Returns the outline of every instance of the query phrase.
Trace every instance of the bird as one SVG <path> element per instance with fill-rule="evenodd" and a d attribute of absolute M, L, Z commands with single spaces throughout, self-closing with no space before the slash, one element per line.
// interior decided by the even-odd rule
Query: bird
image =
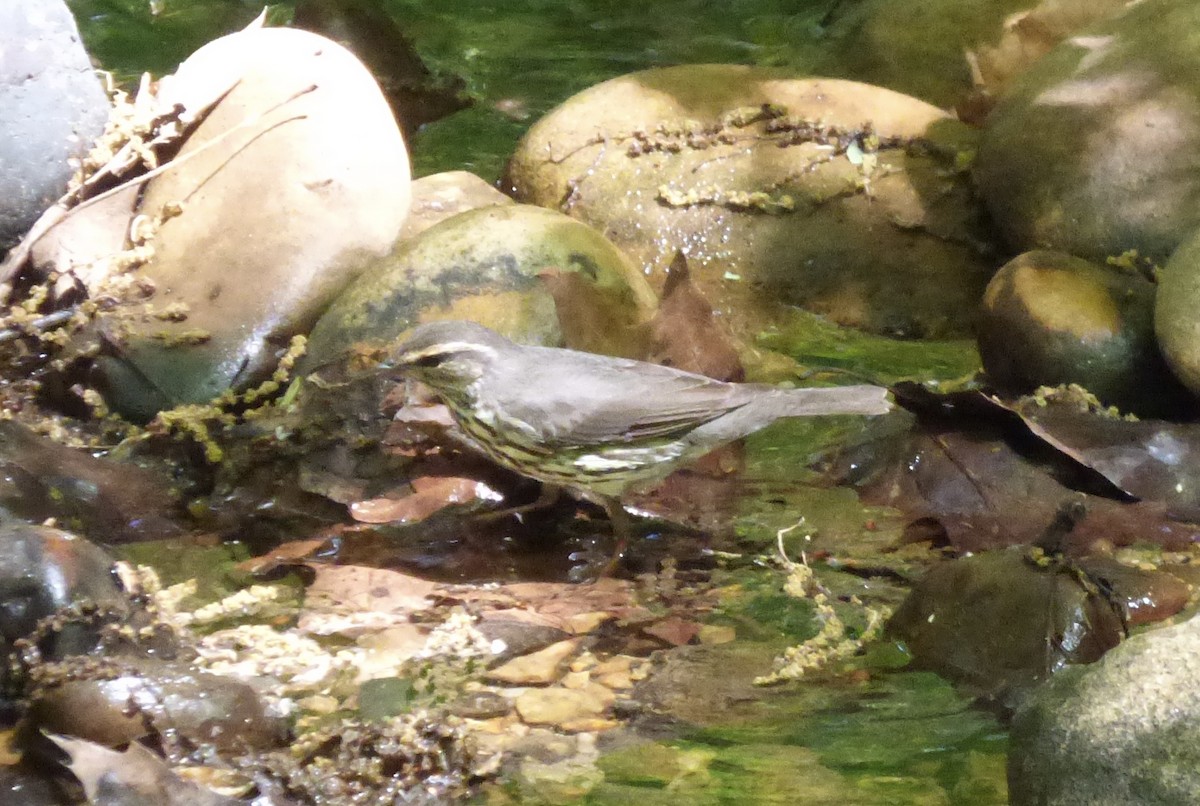
<path fill-rule="evenodd" d="M 887 388 L 871 385 L 791 389 L 759 384 L 725 382 L 667 366 L 561 348 L 519 344 L 482 325 L 465 321 L 437 321 L 418 325 L 383 363 L 383 368 L 424 384 L 448 409 L 466 444 L 502 466 L 548 485 L 566 489 L 605 508 L 622 551 L 628 540 L 629 520 L 619 499 L 630 488 L 648 486 L 670 474 L 676 467 L 786 417 L 826 415 L 880 415 L 890 410 Z"/>

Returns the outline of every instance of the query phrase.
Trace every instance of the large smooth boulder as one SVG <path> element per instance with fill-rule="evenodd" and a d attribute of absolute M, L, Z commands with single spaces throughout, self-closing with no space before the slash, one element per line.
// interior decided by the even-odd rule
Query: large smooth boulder
<path fill-rule="evenodd" d="M 839 323 L 897 336 L 940 336 L 965 332 L 994 264 L 967 176 L 959 169 L 972 150 L 972 133 L 934 106 L 888 90 L 847 81 L 795 77 L 785 72 L 732 65 L 691 65 L 643 71 L 608 81 L 577 94 L 538 122 L 520 143 L 510 163 L 507 176 L 518 199 L 562 211 L 596 227 L 645 270 L 653 284 L 661 284 L 677 250 L 685 251 L 693 279 L 738 336 L 750 337 L 800 305 Z"/>
<path fill-rule="evenodd" d="M 76 23 L 65 3 L 55 0 L 8 0 L 0 5 L 0 255 L 65 191 L 73 170 L 68 159 L 85 155 L 94 139 L 103 131 L 109 108 L 104 90 L 82 45 Z"/>
<path fill-rule="evenodd" d="M 981 194 L 1013 250 L 1052 248 L 1095 260 L 1133 250 L 1154 261 L 1163 262 L 1190 233 L 1200 227 L 1200 66 L 1200 5 L 1184 0 L 1146 0 L 1113 19 L 1087 29 L 1059 45 L 1019 79 L 989 117 L 980 147 L 975 172 Z"/>
<path fill-rule="evenodd" d="M 1072 32 L 1088 24 L 1117 13 L 1129 0 L 924 0 L 867 0 L 836 6 L 826 35 L 837 44 L 819 66 L 827 72 L 887 87 L 944 107 L 958 106 L 981 85 L 993 96 L 999 96 L 1008 82 Z"/>
<path fill-rule="evenodd" d="M 159 223 L 150 260 L 139 270 L 155 290 L 149 306 L 127 306 L 103 317 L 103 328 L 118 357 L 101 362 L 102 385 L 112 404 L 128 416 L 145 417 L 166 406 L 207 401 L 226 390 L 252 383 L 273 367 L 278 349 L 294 334 L 306 331 L 329 303 L 367 264 L 387 253 L 398 236 L 410 204 L 410 170 L 404 143 L 389 106 L 366 68 L 344 48 L 315 34 L 291 29 L 254 29 L 227 36 L 204 46 L 182 65 L 163 94 L 188 102 L 218 86 L 236 84 L 187 140 L 173 168 L 148 182 L 139 213 Z"/>

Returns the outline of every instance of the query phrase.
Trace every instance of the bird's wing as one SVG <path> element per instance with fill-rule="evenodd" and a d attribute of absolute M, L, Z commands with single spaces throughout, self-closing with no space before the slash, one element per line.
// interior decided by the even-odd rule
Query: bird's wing
<path fill-rule="evenodd" d="M 563 373 L 562 363 L 550 360 L 522 362 L 525 376 L 497 378 L 494 388 L 501 393 L 500 408 L 533 427 L 539 441 L 552 446 L 624 442 L 647 438 L 667 438 L 678 436 L 744 405 L 752 395 L 748 389 L 694 374 L 642 362 L 575 353 L 570 374 Z M 544 348 L 526 348 L 536 358 Z"/>

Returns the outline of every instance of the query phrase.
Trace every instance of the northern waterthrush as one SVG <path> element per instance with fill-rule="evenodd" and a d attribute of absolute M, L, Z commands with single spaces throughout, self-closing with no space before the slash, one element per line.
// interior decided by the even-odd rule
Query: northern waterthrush
<path fill-rule="evenodd" d="M 661 480 L 679 465 L 758 430 L 783 417 L 846 414 L 875 415 L 889 411 L 885 388 L 867 385 L 806 389 L 784 389 L 763 385 L 728 383 L 665 366 L 565 349 L 519 345 L 482 326 L 470 322 L 448 321 L 419 325 L 385 365 L 426 384 L 449 409 L 467 443 L 504 467 L 546 483 L 565 487 L 605 507 L 619 539 L 626 539 L 627 522 L 618 498 L 630 487 Z"/>

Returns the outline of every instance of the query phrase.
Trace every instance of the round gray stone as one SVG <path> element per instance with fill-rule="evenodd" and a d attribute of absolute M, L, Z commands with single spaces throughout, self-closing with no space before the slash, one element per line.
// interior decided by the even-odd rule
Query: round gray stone
<path fill-rule="evenodd" d="M 67 160 L 83 155 L 103 130 L 109 109 L 107 98 L 81 42 L 76 23 L 65 3 L 52 0 L 6 0 L 0 3 L 0 252 L 9 246 L 64 192 L 73 169 Z"/>

